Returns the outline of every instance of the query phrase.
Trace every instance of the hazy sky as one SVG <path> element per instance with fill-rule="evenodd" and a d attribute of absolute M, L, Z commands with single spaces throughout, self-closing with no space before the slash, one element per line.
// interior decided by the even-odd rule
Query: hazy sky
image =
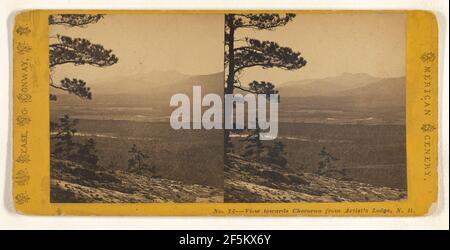
<path fill-rule="evenodd" d="M 95 84 L 95 78 L 106 78 L 135 74 L 143 74 L 153 71 L 178 71 L 182 73 L 195 75 L 215 73 L 223 71 L 223 35 L 224 19 L 223 15 L 199 15 L 187 14 L 181 15 L 165 14 L 148 14 L 116 15 L 107 15 L 97 23 L 88 25 L 82 28 L 76 27 L 74 28 L 54 25 L 50 26 L 50 35 L 61 34 L 77 37 L 88 38 L 91 42 L 103 44 L 105 48 L 112 49 L 119 59 L 118 64 L 105 68 L 98 68 L 90 66 L 81 66 L 75 67 L 71 65 L 60 66 L 54 71 L 58 75 L 68 74 L 81 76 L 92 84 Z"/>
<path fill-rule="evenodd" d="M 107 78 L 132 74 L 143 74 L 156 70 L 168 71 L 172 70 L 191 75 L 216 73 L 223 70 L 223 56 L 224 18 L 222 14 L 210 15 L 187 14 L 183 15 L 141 14 L 137 15 L 108 15 L 97 23 L 81 28 L 71 28 L 60 26 L 50 26 L 50 35 L 59 34 L 86 38 L 95 43 L 99 43 L 112 50 L 119 58 L 119 64 L 106 68 L 67 65 L 58 67 L 55 72 L 56 76 L 81 77 L 95 85 L 95 78 Z M 240 78 L 244 82 L 254 80 L 268 80 L 279 84 L 287 81 L 334 76 L 344 73 L 365 73 L 381 77 L 405 76 L 405 34 L 406 18 L 404 14 L 391 13 L 387 14 L 346 13 L 344 14 L 300 14 L 288 25 L 272 31 L 259 31 L 249 30 L 241 31 L 236 35 L 275 41 L 284 46 L 288 46 L 301 53 L 309 63 L 303 68 L 296 71 L 287 71 L 275 69 L 266 70 L 254 69 L 245 71 Z"/>
<path fill-rule="evenodd" d="M 381 77 L 405 76 L 406 16 L 403 14 L 372 14 L 362 13 L 354 14 L 346 13 L 344 14 L 298 14 L 293 21 L 284 26 L 273 31 L 261 31 L 245 30 L 237 35 L 279 42 L 281 46 L 287 46 L 302 53 L 303 57 L 307 60 L 307 65 L 299 70 L 293 71 L 288 71 L 276 69 L 267 70 L 251 69 L 242 74 L 241 80 L 246 81 L 255 80 L 270 80 L 278 84 L 286 81 L 313 78 L 320 78 L 339 75 L 343 73 L 365 73 Z"/>

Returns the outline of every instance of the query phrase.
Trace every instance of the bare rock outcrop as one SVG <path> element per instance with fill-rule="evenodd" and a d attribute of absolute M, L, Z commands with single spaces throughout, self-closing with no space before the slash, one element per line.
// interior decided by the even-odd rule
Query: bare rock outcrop
<path fill-rule="evenodd" d="M 186 184 L 179 181 L 166 179 L 157 177 L 144 173 L 132 173 L 125 171 L 109 171 L 86 166 L 70 161 L 64 160 L 60 160 L 52 158 L 51 161 L 51 201 L 61 203 L 141 203 L 164 202 L 223 202 L 223 191 L 218 188 L 208 186 L 192 184 Z"/>
<path fill-rule="evenodd" d="M 406 198 L 406 191 L 387 187 L 379 187 L 355 181 L 345 180 L 341 180 L 312 173 L 299 173 L 287 168 L 283 168 L 279 166 L 270 164 L 251 162 L 236 155 L 229 154 L 228 158 L 228 162 L 225 166 L 225 196 L 224 198 L 225 202 L 358 202 L 400 200 Z"/>

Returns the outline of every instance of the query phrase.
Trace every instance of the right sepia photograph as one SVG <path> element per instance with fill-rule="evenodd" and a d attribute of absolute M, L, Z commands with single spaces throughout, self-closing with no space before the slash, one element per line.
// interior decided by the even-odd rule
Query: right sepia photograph
<path fill-rule="evenodd" d="M 401 13 L 340 12 L 321 14 L 260 14 L 242 13 L 225 15 L 225 61 L 224 65 L 225 83 L 224 95 L 244 96 L 242 103 L 250 112 L 253 108 L 258 115 L 255 121 L 240 119 L 237 113 L 234 129 L 224 130 L 224 203 L 353 202 L 397 201 L 407 199 L 405 101 L 406 15 Z M 244 97 L 249 94 L 258 94 L 258 101 L 278 94 L 276 103 L 269 101 L 260 106 L 253 105 Z M 263 135 L 269 128 L 260 121 L 266 118 L 277 124 L 276 130 L 269 139 Z M 277 114 L 272 114 L 270 105 L 278 105 Z M 234 107 L 239 105 L 237 100 Z"/>

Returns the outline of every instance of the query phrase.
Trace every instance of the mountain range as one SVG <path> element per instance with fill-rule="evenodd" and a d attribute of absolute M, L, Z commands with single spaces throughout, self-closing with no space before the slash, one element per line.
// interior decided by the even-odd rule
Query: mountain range
<path fill-rule="evenodd" d="M 191 76 L 174 71 L 151 71 L 147 73 L 135 74 L 128 75 L 120 78 L 116 77 L 112 78 L 108 77 L 99 79 L 91 83 L 91 88 L 94 93 L 101 94 L 129 94 L 133 93 L 135 94 L 150 93 L 156 88 L 163 87 L 188 78 Z"/>
<path fill-rule="evenodd" d="M 387 78 L 381 78 L 362 73 L 355 74 L 345 73 L 339 76 L 286 82 L 276 86 L 282 99 L 286 100 L 290 103 L 299 103 L 302 107 L 325 108 L 333 107 L 338 108 L 398 108 L 403 108 L 405 104 L 405 77 Z M 213 93 L 223 95 L 224 73 L 220 72 L 212 74 L 191 76 L 172 71 L 155 71 L 148 74 L 127 76 L 122 79 L 102 79 L 90 84 L 93 94 L 93 99 L 89 102 L 93 104 L 131 106 L 168 106 L 171 96 L 177 93 L 192 95 L 192 86 L 197 85 L 202 87 L 202 94 Z M 59 102 L 63 104 L 74 103 L 83 104 L 84 101 L 76 97 L 57 93 L 63 97 Z"/>
<path fill-rule="evenodd" d="M 369 84 L 374 83 L 381 79 L 363 73 L 355 74 L 345 73 L 338 76 L 332 77 L 314 79 L 310 79 L 295 81 L 287 82 L 279 86 L 280 95 L 287 97 L 323 96 L 331 96 L 339 92 L 343 91 L 357 88 L 365 86 Z"/>
<path fill-rule="evenodd" d="M 135 106 L 158 107 L 162 106 L 169 107 L 170 98 L 175 94 L 180 93 L 187 94 L 190 98 L 192 95 L 192 88 L 194 85 L 201 86 L 202 94 L 215 93 L 222 96 L 223 90 L 224 74 L 221 72 L 213 74 L 191 76 L 182 74 L 175 71 L 156 71 L 142 76 L 137 75 L 127 76 L 122 79 L 101 79 L 95 82 L 89 83 L 93 96 L 88 102 L 73 95 L 69 95 L 64 92 L 57 91 L 53 91 L 58 97 L 57 105 L 85 105 L 118 106 Z"/>
<path fill-rule="evenodd" d="M 331 77 L 320 79 L 311 79 L 284 83 L 278 88 L 279 92 L 282 97 L 295 97 L 328 96 L 393 96 L 404 99 L 405 77 L 387 78 L 380 78 L 361 73 L 357 74 L 344 73 L 344 74 L 335 77 Z"/>
<path fill-rule="evenodd" d="M 290 104 L 295 104 L 298 106 L 313 108 L 367 110 L 367 109 L 384 111 L 391 110 L 404 110 L 405 104 L 405 87 L 406 81 L 405 77 L 385 78 L 374 77 L 367 74 L 352 74 L 346 73 L 339 76 L 320 79 L 312 79 L 285 83 L 278 88 L 280 96 Z"/>

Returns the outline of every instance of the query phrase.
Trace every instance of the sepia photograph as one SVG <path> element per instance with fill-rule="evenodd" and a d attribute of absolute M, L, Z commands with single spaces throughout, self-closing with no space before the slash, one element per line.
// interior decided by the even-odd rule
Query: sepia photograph
<path fill-rule="evenodd" d="M 202 87 L 202 91 L 222 96 L 224 83 L 223 66 L 223 15 L 181 15 L 153 14 L 131 15 L 124 14 L 94 15 L 61 14 L 49 16 L 49 42 L 51 142 L 51 203 L 110 203 L 223 202 L 223 130 L 174 129 L 170 125 L 170 117 L 174 108 L 169 105 L 172 96 L 176 94 L 192 95 L 194 85 Z"/>
<path fill-rule="evenodd" d="M 405 85 L 406 27 L 406 15 L 398 13 L 336 13 L 316 14 L 230 14 L 225 17 L 226 93 L 237 93 L 278 94 L 278 134 L 269 140 L 261 140 L 261 128 L 225 131 L 225 202 L 368 202 L 406 200 L 407 182 L 406 169 Z"/>
<path fill-rule="evenodd" d="M 277 203 L 304 202 L 364 202 L 397 201 L 407 199 L 405 101 L 406 15 L 401 13 L 249 14 L 135 14 L 51 14 L 48 20 L 49 35 L 50 141 L 51 203 Z"/>

